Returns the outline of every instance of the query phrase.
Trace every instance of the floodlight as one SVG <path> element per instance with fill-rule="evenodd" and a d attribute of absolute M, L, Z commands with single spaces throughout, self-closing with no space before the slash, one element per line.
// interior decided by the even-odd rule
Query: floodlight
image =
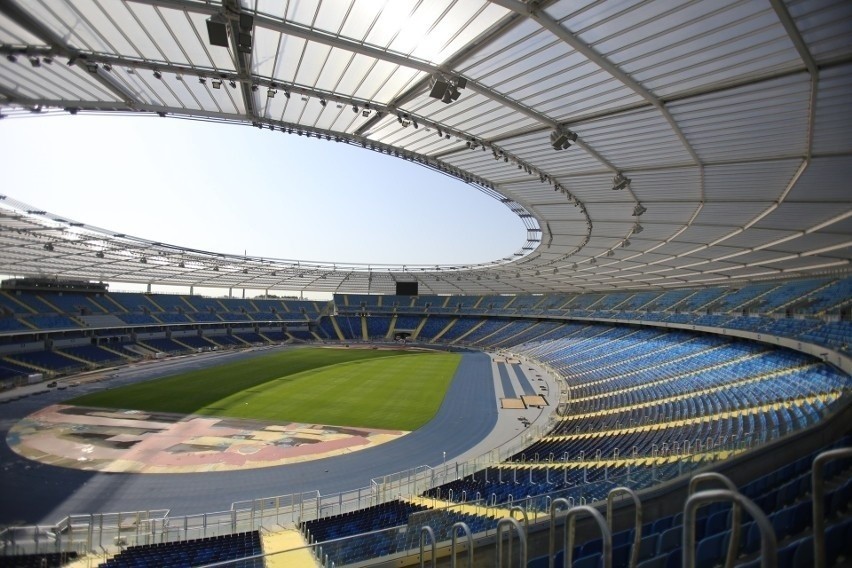
<path fill-rule="evenodd" d="M 359 111 L 359 110 L 358 106 L 354 105 L 352 107 L 353 113 L 357 114 Z"/>
<path fill-rule="evenodd" d="M 432 75 L 430 82 L 430 87 L 429 97 L 442 100 L 450 86 L 449 81 L 438 75 Z"/>
<path fill-rule="evenodd" d="M 200 84 L 205 85 L 206 83 L 206 78 L 204 77 L 199 77 L 199 82 Z"/>
<path fill-rule="evenodd" d="M 52 243 L 47 243 L 43 245 L 44 250 L 49 251 L 49 252 L 54 250 L 54 247 Z"/>
<path fill-rule="evenodd" d="M 613 181 L 613 185 L 612 190 L 620 190 L 624 189 L 630 185 L 631 180 L 623 175 L 623 174 L 619 172 L 614 176 Z"/>
<path fill-rule="evenodd" d="M 220 89 L 222 85 L 222 81 L 220 80 L 213 80 L 212 83 L 212 87 L 215 89 Z"/>
<path fill-rule="evenodd" d="M 614 256 L 614 252 L 613 250 L 609 250 L 606 252 L 606 256 L 609 257 L 610 257 Z"/>
<path fill-rule="evenodd" d="M 642 233 L 641 232 L 645 229 L 638 223 L 634 226 L 633 231 L 633 233 L 636 234 Z"/>
<path fill-rule="evenodd" d="M 267 92 L 268 99 L 269 98 L 274 98 L 274 97 L 277 92 L 275 89 L 269 88 Z"/>
<path fill-rule="evenodd" d="M 105 256 L 103 251 L 98 251 L 95 256 L 98 258 L 104 258 Z"/>
<path fill-rule="evenodd" d="M 41 65 L 41 61 L 38 57 L 34 56 L 29 58 L 32 67 L 40 67 Z"/>
<path fill-rule="evenodd" d="M 557 129 L 550 133 L 550 143 L 554 150 L 560 150 L 567 149 L 571 144 L 577 140 L 577 134 L 568 129 Z"/>
<path fill-rule="evenodd" d="M 236 82 L 233 80 L 229 80 L 229 84 L 231 87 L 232 88 L 236 88 Z"/>
<path fill-rule="evenodd" d="M 640 216 L 646 212 L 647 210 L 645 207 L 640 204 L 642 203 L 637 203 L 632 214 L 632 216 Z"/>
<path fill-rule="evenodd" d="M 14 63 L 17 61 L 17 57 L 15 54 L 11 53 L 6 55 L 6 57 L 8 61 Z"/>
<path fill-rule="evenodd" d="M 595 257 L 592 257 L 590 260 L 590 264 L 595 265 L 597 262 Z"/>
<path fill-rule="evenodd" d="M 112 67 L 110 64 L 106 63 L 102 65 L 102 67 L 105 71 L 110 72 L 112 71 Z"/>
<path fill-rule="evenodd" d="M 256 92 L 258 89 L 259 88 L 258 85 L 254 84 L 252 85 L 251 86 L 251 90 L 252 92 Z"/>
<path fill-rule="evenodd" d="M 626 248 L 630 246 L 631 245 L 631 241 L 629 239 L 625 239 L 622 244 L 623 247 Z"/>
<path fill-rule="evenodd" d="M 53 63 L 53 58 L 49 56 L 46 56 L 42 58 L 42 62 L 45 64 L 49 64 L 48 65 Z"/>
<path fill-rule="evenodd" d="M 321 100 L 319 101 L 322 107 L 326 107 L 327 103 L 327 101 L 323 99 L 319 99 Z"/>
<path fill-rule="evenodd" d="M 156 69 L 153 73 L 153 74 L 156 79 L 160 79 L 162 78 L 162 74 L 158 71 Z"/>
<path fill-rule="evenodd" d="M 226 18 L 221 14 L 217 14 L 206 20 L 209 43 L 214 46 L 229 47 Z"/>

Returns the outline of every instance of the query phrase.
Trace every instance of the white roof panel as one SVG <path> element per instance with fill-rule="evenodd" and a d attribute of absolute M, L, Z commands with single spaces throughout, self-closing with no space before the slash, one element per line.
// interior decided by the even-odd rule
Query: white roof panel
<path fill-rule="evenodd" d="M 307 138 L 328 137 L 416 162 L 450 175 L 503 202 L 518 216 L 529 234 L 517 253 L 474 267 L 364 266 L 288 260 L 249 259 L 189 250 L 89 227 L 86 243 L 56 230 L 55 223 L 11 198 L 1 201 L 3 223 L 21 230 L 20 244 L 0 249 L 0 266 L 8 273 L 51 274 L 164 284 L 245 285 L 325 291 L 392 291 L 392 278 L 417 276 L 423 290 L 450 293 L 542 292 L 707 284 L 772 275 L 799 276 L 822 267 L 849 271 L 848 237 L 852 229 L 852 200 L 844 182 L 852 173 L 851 10 L 846 0 L 694 0 L 609 2 L 556 0 L 531 14 L 528 4 L 479 0 L 322 1 L 240 0 L 230 4 L 192 0 L 34 0 L 0 5 L 0 105 L 4 115 L 31 116 L 62 111 L 152 113 L 257 126 Z M 249 50 L 230 32 L 228 47 L 210 45 L 206 20 L 217 15 L 238 31 L 241 13 L 254 16 Z M 458 98 L 447 103 L 428 96 L 431 78 L 458 85 Z M 578 135 L 569 149 L 554 150 L 549 137 L 559 128 Z M 63 254 L 49 254 L 38 235 L 50 234 Z M 611 190 L 616 172 L 631 180 L 625 189 Z M 818 83 L 812 89 L 811 61 L 818 62 Z M 141 254 L 166 261 L 141 264 Z M 580 268 L 552 273 L 553 266 L 572 267 Z M 177 268 L 176 250 L 186 266 Z"/>

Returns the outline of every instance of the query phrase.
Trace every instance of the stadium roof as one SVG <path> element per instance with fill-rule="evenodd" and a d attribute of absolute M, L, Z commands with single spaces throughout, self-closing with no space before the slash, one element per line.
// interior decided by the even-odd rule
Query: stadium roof
<path fill-rule="evenodd" d="M 419 280 L 421 293 L 510 293 L 679 287 L 850 270 L 852 229 L 852 4 L 846 0 L 541 1 L 495 0 L 334 0 L 205 2 L 194 0 L 11 0 L 0 4 L 0 110 L 6 115 L 59 112 L 159 113 L 172 117 L 231 122 L 347 143 L 394 155 L 447 174 L 506 203 L 525 223 L 528 242 L 513 256 L 474 266 L 368 266 L 229 256 L 147 241 L 76 223 L 7 198 L 0 203 L 0 272 L 163 284 L 362 293 L 393 292 L 395 280 Z"/>

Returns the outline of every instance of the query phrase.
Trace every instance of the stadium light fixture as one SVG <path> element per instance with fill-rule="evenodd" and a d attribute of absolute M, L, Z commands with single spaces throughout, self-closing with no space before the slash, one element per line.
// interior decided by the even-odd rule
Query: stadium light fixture
<path fill-rule="evenodd" d="M 32 67 L 37 68 L 37 67 L 41 67 L 41 61 L 38 56 L 33 56 L 29 58 Z"/>
<path fill-rule="evenodd" d="M 157 70 L 156 69 L 153 73 L 153 75 L 156 79 L 161 80 L 162 78 L 162 73 Z"/>
<path fill-rule="evenodd" d="M 631 180 L 623 175 L 620 171 L 614 176 L 613 181 L 613 190 L 621 190 L 630 186 Z"/>
<path fill-rule="evenodd" d="M 614 256 L 614 251 L 611 249 L 607 251 L 605 255 L 608 257 L 610 257 Z"/>
<path fill-rule="evenodd" d="M 590 264 L 594 265 L 598 262 L 597 261 L 595 257 L 591 257 L 590 262 Z"/>
<path fill-rule="evenodd" d="M 636 223 L 633 229 L 633 233 L 636 234 L 642 233 L 641 232 L 645 229 L 638 223 Z"/>
<path fill-rule="evenodd" d="M 199 82 L 200 84 L 205 85 L 206 83 L 206 78 L 204 77 L 199 77 Z"/>
<path fill-rule="evenodd" d="M 211 46 L 229 47 L 227 27 L 227 21 L 224 15 L 220 14 L 217 14 L 206 20 L 206 24 L 208 33 L 208 40 Z"/>
<path fill-rule="evenodd" d="M 576 142 L 577 138 L 577 134 L 570 130 L 559 128 L 550 133 L 550 142 L 553 149 L 558 151 L 569 148 L 572 142 Z"/>
<path fill-rule="evenodd" d="M 320 99 L 319 101 L 321 106 L 324 108 L 327 106 L 327 101 L 324 99 Z"/>
<path fill-rule="evenodd" d="M 623 248 L 627 248 L 631 245 L 631 241 L 629 239 L 625 239 L 622 244 Z"/>
<path fill-rule="evenodd" d="M 277 92 L 275 89 L 271 88 L 270 87 L 267 91 L 267 97 L 270 98 L 274 98 Z"/>
<path fill-rule="evenodd" d="M 439 100 L 446 104 L 457 100 L 460 96 L 460 90 L 465 88 L 467 82 L 465 78 L 460 76 L 450 78 L 446 78 L 439 74 L 435 74 L 431 76 L 430 85 L 429 97 Z"/>
<path fill-rule="evenodd" d="M 236 88 L 236 82 L 232 79 L 233 80 L 229 80 L 229 84 L 231 87 L 232 88 Z"/>
<path fill-rule="evenodd" d="M 14 63 L 17 61 L 17 56 L 13 53 L 9 53 L 6 57 L 9 62 Z"/>
<path fill-rule="evenodd" d="M 632 216 L 640 216 L 646 212 L 647 210 L 641 203 L 637 203 L 632 214 Z"/>

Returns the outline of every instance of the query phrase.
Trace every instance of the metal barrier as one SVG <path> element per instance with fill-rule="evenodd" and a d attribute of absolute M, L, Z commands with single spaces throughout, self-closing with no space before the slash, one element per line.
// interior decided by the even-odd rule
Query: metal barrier
<path fill-rule="evenodd" d="M 682 568 L 695 568 L 695 531 L 696 511 L 700 504 L 719 501 L 729 500 L 743 507 L 754 519 L 760 531 L 761 537 L 761 552 L 760 556 L 762 568 L 774 568 L 777 564 L 777 541 L 771 523 L 761 509 L 750 500 L 736 491 L 715 489 L 703 491 L 689 496 L 686 502 L 684 510 L 684 525 L 682 540 L 683 551 L 682 556 Z M 732 535 L 739 531 L 738 526 L 732 530 Z"/>
<path fill-rule="evenodd" d="M 431 555 L 430 559 L 432 567 L 434 568 L 436 561 L 437 546 L 433 529 L 428 526 L 421 527 L 419 545 L 420 568 L 423 568 L 425 559 L 424 552 L 424 536 L 428 534 L 431 544 Z"/>
<path fill-rule="evenodd" d="M 514 527 L 518 534 L 519 540 L 520 568 L 526 568 L 527 564 L 527 544 L 526 535 L 516 519 L 508 517 L 499 520 L 496 529 L 496 564 L 497 568 L 502 568 L 502 536 L 503 528 L 508 525 L 508 561 L 510 567 L 512 562 L 512 538 L 511 529 Z"/>
<path fill-rule="evenodd" d="M 457 546 L 457 529 L 462 529 L 467 539 L 468 553 L 468 557 L 467 568 L 473 568 L 474 548 L 474 543 L 471 531 L 468 525 L 463 522 L 457 522 L 452 525 L 451 532 L 452 537 L 450 567 L 455 568 L 456 564 L 457 554 L 456 550 Z"/>
<path fill-rule="evenodd" d="M 557 498 L 551 502 L 549 512 L 550 510 L 550 525 L 549 536 L 548 559 L 548 564 L 549 568 L 555 568 L 555 539 L 557 512 L 558 514 L 557 507 L 563 506 L 567 509 L 573 508 L 573 503 L 563 498 Z"/>
<path fill-rule="evenodd" d="M 641 501 L 632 489 L 625 487 L 618 487 L 613 489 L 608 493 L 607 498 L 606 517 L 610 533 L 613 533 L 613 505 L 615 497 L 620 494 L 626 494 L 630 496 L 633 502 L 635 508 L 634 525 L 634 536 L 629 566 L 631 568 L 635 568 L 638 563 L 639 551 L 641 538 L 643 513 Z"/>
<path fill-rule="evenodd" d="M 814 568 L 825 568 L 826 562 L 825 528 L 824 509 L 824 495 L 823 470 L 826 463 L 833 460 L 852 457 L 852 448 L 840 448 L 820 453 L 814 460 L 812 467 L 812 478 L 811 482 L 812 488 L 813 534 Z"/>
<path fill-rule="evenodd" d="M 611 568 L 612 562 L 612 540 L 610 531 L 605 520 L 599 511 L 589 506 L 582 505 L 569 510 L 566 516 L 566 527 L 564 545 L 564 565 L 570 567 L 573 563 L 573 556 L 575 525 L 576 517 L 582 513 L 587 513 L 591 515 L 597 524 L 602 534 L 603 546 L 603 568 Z"/>
<path fill-rule="evenodd" d="M 733 568 L 738 555 L 739 547 L 741 516 L 741 510 L 737 502 L 732 502 L 731 529 L 732 532 L 726 557 L 725 568 Z M 716 481 L 724 485 L 727 490 L 734 492 L 739 492 L 736 486 L 730 479 L 723 475 L 715 472 L 707 472 L 695 476 L 691 478 L 688 488 L 688 496 L 694 495 L 696 489 L 700 484 L 705 482 Z"/>

